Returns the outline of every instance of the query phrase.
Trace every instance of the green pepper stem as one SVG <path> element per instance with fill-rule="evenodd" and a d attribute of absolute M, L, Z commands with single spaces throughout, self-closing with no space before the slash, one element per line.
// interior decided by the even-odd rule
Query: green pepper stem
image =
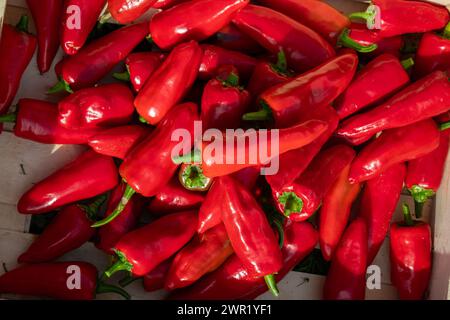
<path fill-rule="evenodd" d="M 287 217 L 294 213 L 301 213 L 303 209 L 304 204 L 302 199 L 299 197 L 293 192 L 285 192 L 278 198 L 278 202 L 283 205 L 283 214 Z"/>
<path fill-rule="evenodd" d="M 272 223 L 275 227 L 279 236 L 279 247 L 282 248 L 284 244 L 284 241 L 285 237 L 283 225 L 279 220 L 275 219 L 272 222 Z"/>
<path fill-rule="evenodd" d="M 401 63 L 403 67 L 405 70 L 409 70 L 410 68 L 414 66 L 415 62 L 413 58 L 407 58 L 409 59 L 402 60 Z"/>
<path fill-rule="evenodd" d="M 450 122 L 445 122 L 447 123 L 444 123 L 440 125 L 440 130 L 442 131 L 446 131 L 444 130 L 450 129 Z"/>
<path fill-rule="evenodd" d="M 102 220 L 99 221 L 93 224 L 91 227 L 95 228 L 103 226 L 109 223 L 119 216 L 120 214 L 125 208 L 132 197 L 136 192 L 131 186 L 127 184 L 124 194 L 116 209 L 108 216 Z"/>
<path fill-rule="evenodd" d="M 286 56 L 283 50 L 280 50 L 278 53 L 277 58 L 277 62 L 276 64 L 277 70 L 283 73 L 286 73 L 287 71 L 287 61 Z"/>
<path fill-rule="evenodd" d="M 126 271 L 131 272 L 132 268 L 133 270 L 133 265 L 128 261 L 125 255 L 121 252 L 117 250 L 115 250 L 115 252 L 118 258 L 118 260 L 104 272 L 104 276 L 108 277 L 109 278 L 114 274 L 119 271 Z"/>
<path fill-rule="evenodd" d="M 174 164 L 193 163 L 201 163 L 202 159 L 202 155 L 200 150 L 193 150 L 192 152 L 185 155 L 172 158 L 172 160 Z"/>
<path fill-rule="evenodd" d="M 11 114 L 7 114 L 0 116 L 0 123 L 15 123 L 17 119 L 17 114 L 15 113 L 9 113 Z"/>
<path fill-rule="evenodd" d="M 47 91 L 47 94 L 53 94 L 63 92 L 65 91 L 72 94 L 73 92 L 73 91 L 70 87 L 70 85 L 65 81 L 61 79 L 58 83 L 57 83 L 51 88 Z"/>
<path fill-rule="evenodd" d="M 404 217 L 404 221 L 407 226 L 412 226 L 414 225 L 414 221 L 413 221 L 409 206 L 407 205 L 409 204 L 404 203 L 402 207 Z"/>
<path fill-rule="evenodd" d="M 204 175 L 201 165 L 195 165 L 191 164 L 181 168 L 179 176 L 181 184 L 188 190 L 195 191 L 206 191 L 212 183 L 212 179 L 209 178 Z"/>
<path fill-rule="evenodd" d="M 279 295 L 279 291 L 274 275 L 266 275 L 264 278 L 268 288 L 269 288 L 269 290 L 272 294 L 273 296 L 278 297 Z"/>
<path fill-rule="evenodd" d="M 119 287 L 113 285 L 107 284 L 99 280 L 98 281 L 97 287 L 96 289 L 96 293 L 115 293 L 121 296 L 127 300 L 130 300 L 131 298 L 130 294 L 123 289 Z"/>
<path fill-rule="evenodd" d="M 356 12 L 352 13 L 348 16 L 350 20 L 355 19 L 361 19 L 366 21 L 370 20 L 374 18 L 374 14 L 371 12 L 367 12 L 367 11 L 365 12 Z"/>
<path fill-rule="evenodd" d="M 226 79 L 222 81 L 222 83 L 224 86 L 233 87 L 239 87 L 239 76 L 233 72 L 231 72 Z"/>
<path fill-rule="evenodd" d="M 17 30 L 27 33 L 29 33 L 28 27 L 29 23 L 29 17 L 26 15 L 22 15 L 20 19 L 16 26 Z"/>
<path fill-rule="evenodd" d="M 416 218 L 421 218 L 424 205 L 428 199 L 434 196 L 435 195 L 435 191 L 431 189 L 427 189 L 418 185 L 413 185 L 409 190 L 414 199 L 415 205 L 415 214 Z"/>
<path fill-rule="evenodd" d="M 110 12 L 108 12 L 104 13 L 104 14 L 100 16 L 99 21 L 100 24 L 104 24 L 105 23 L 112 18 L 112 16 Z"/>
<path fill-rule="evenodd" d="M 126 82 L 129 82 L 130 80 L 130 75 L 128 71 L 125 71 L 121 73 L 113 73 L 113 77 L 118 80 Z"/>
<path fill-rule="evenodd" d="M 87 205 L 78 205 L 81 209 L 85 211 L 88 216 L 91 220 L 95 220 L 95 218 L 99 209 L 103 204 L 106 200 L 107 196 L 104 194 L 96 198 L 91 204 Z"/>
<path fill-rule="evenodd" d="M 255 112 L 248 113 L 243 115 L 242 119 L 245 121 L 262 121 L 269 120 L 273 117 L 272 116 L 271 112 L 267 109 L 264 108 L 259 111 Z"/>
<path fill-rule="evenodd" d="M 424 205 L 425 204 L 424 202 L 414 201 L 415 211 L 415 217 L 418 219 L 422 218 Z"/>
<path fill-rule="evenodd" d="M 149 44 L 154 44 L 153 38 L 152 37 L 150 33 L 149 35 L 147 35 L 145 39 L 146 39 Z"/>
<path fill-rule="evenodd" d="M 349 29 L 345 29 L 341 34 L 339 38 L 338 43 L 340 45 L 354 50 L 361 53 L 369 53 L 374 51 L 378 48 L 378 44 L 372 44 L 365 46 L 360 44 L 350 37 L 350 31 Z"/>
<path fill-rule="evenodd" d="M 444 29 L 443 33 L 443 37 L 447 39 L 450 39 L 450 23 L 448 23 Z"/>
<path fill-rule="evenodd" d="M 144 117 L 140 116 L 139 117 L 139 121 L 144 124 L 150 124 L 148 122 Z"/>

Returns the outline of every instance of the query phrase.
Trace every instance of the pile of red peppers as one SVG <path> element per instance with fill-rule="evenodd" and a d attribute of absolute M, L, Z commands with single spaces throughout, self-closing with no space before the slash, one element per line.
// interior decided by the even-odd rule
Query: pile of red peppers
<path fill-rule="evenodd" d="M 18 201 L 17 210 L 26 215 L 58 214 L 18 259 L 20 266 L 0 276 L 0 292 L 60 299 L 94 299 L 97 293 L 115 292 L 129 299 L 125 289 L 106 283 L 114 273 L 123 273 L 122 287 L 140 278 L 146 291 L 169 290 L 169 299 L 208 300 L 254 299 L 268 290 L 275 296 L 282 294 L 277 284 L 319 245 L 324 259 L 331 263 L 323 288 L 324 300 L 364 300 L 366 293 L 366 269 L 372 264 L 388 234 L 390 239 L 391 280 L 401 299 L 426 299 L 432 264 L 432 237 L 430 225 L 422 218 L 423 207 L 441 186 L 450 140 L 450 16 L 446 8 L 420 1 L 394 0 L 373 0 L 367 10 L 346 16 L 321 0 L 145 0 L 132 2 L 125 0 L 26 0 L 37 31 L 35 36 L 27 31 L 28 17 L 24 15 L 16 26 L 4 25 L 0 42 L 0 124 L 14 122 L 13 135 L 39 143 L 86 145 L 85 153 L 34 185 Z M 201 120 L 203 133 L 240 129 L 236 139 L 246 139 L 245 128 L 261 135 L 270 131 L 267 140 L 278 144 L 277 152 L 265 160 L 249 161 L 263 147 L 261 140 L 251 140 L 243 146 L 233 146 L 235 152 L 244 156 L 244 163 L 215 162 L 215 157 L 192 146 Z M 60 46 L 66 55 L 54 68 L 59 81 L 47 93 L 59 93 L 59 103 L 23 98 L 13 105 L 22 77 L 37 49 L 37 67 L 42 74 L 50 70 Z M 111 265 L 101 274 L 88 262 L 55 262 L 58 258 L 90 241 L 111 258 Z M 80 269 L 83 290 L 71 291 L 66 285 L 67 267 Z M 402 193 L 409 192 L 415 203 L 413 214 L 407 204 L 403 204 L 403 221 L 392 221 Z M 90 38 L 90 33 L 111 18 L 121 26 L 99 38 Z M 267 164 L 276 157 L 280 165 L 275 173 L 264 175 Z M 172 136 L 179 131 L 190 135 L 181 145 Z M 74 28 L 73 6 L 80 10 L 79 28 Z M 407 35 L 413 33 L 421 35 L 414 48 Z M 204 151 L 209 145 L 207 140 L 199 142 Z M 157 12 L 146 22 L 149 10 Z"/>

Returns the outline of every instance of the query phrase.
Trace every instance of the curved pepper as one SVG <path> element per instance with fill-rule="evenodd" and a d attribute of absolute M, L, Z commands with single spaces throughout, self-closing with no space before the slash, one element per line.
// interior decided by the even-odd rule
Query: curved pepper
<path fill-rule="evenodd" d="M 17 206 L 19 212 L 25 214 L 37 214 L 46 213 L 68 204 L 94 197 L 112 189 L 117 185 L 118 181 L 117 169 L 112 158 L 97 154 L 93 151 L 89 150 L 82 154 L 75 160 L 62 168 L 43 180 L 36 184 L 21 197 Z"/>
<path fill-rule="evenodd" d="M 54 263 L 50 263 L 34 264 L 21 266 L 0 276 L 0 292 L 31 296 L 36 296 L 64 300 L 91 300 L 95 299 L 97 293 L 108 293 L 113 292 L 119 294 L 125 298 L 130 300 L 130 295 L 120 288 L 106 284 L 98 280 L 97 271 L 95 266 L 86 262 L 58 262 Z M 80 289 L 73 290 L 67 284 L 73 282 L 68 278 L 73 276 L 77 270 L 79 275 Z"/>
<path fill-rule="evenodd" d="M 146 13 L 156 2 L 156 0 L 108 0 L 108 10 L 112 17 L 121 24 L 126 24 L 132 22 L 140 17 Z"/>
<path fill-rule="evenodd" d="M 440 137 L 440 133 L 436 125 L 433 120 L 427 120 L 410 125 L 385 131 L 381 136 L 369 144 L 361 151 L 353 162 L 349 178 L 351 183 L 356 183 L 372 179 L 394 165 L 399 163 L 416 159 L 421 157 L 433 151 L 439 147 Z"/>
<path fill-rule="evenodd" d="M 231 50 L 238 51 L 249 54 L 253 54 L 261 52 L 262 50 L 261 46 L 254 40 L 249 36 L 241 31 L 235 26 L 232 24 L 228 24 L 228 25 L 219 30 L 213 37 L 212 43 L 217 46 L 226 49 Z"/>
<path fill-rule="evenodd" d="M 329 271 L 325 281 L 324 290 L 324 299 L 329 300 L 364 300 L 366 287 L 367 250 L 367 228 L 363 219 L 359 218 L 352 222 L 344 234 L 337 249 Z"/>
<path fill-rule="evenodd" d="M 367 112 L 351 117 L 342 123 L 336 134 L 353 144 L 360 144 L 368 140 L 374 135 L 379 132 L 388 129 L 396 128 L 416 123 L 423 120 L 436 116 L 450 109 L 450 82 L 445 72 L 440 71 L 436 71 L 431 74 L 407 87 L 391 98 L 383 104 Z"/>
<path fill-rule="evenodd" d="M 155 15 L 150 22 L 150 32 L 152 39 L 157 46 L 162 49 L 168 49 L 180 43 L 190 40 L 201 41 L 211 36 L 229 23 L 236 12 L 246 6 L 250 0 L 197 0 L 195 1 L 187 1 Z"/>
<path fill-rule="evenodd" d="M 135 105 L 138 112 L 146 121 L 153 125 L 157 124 L 166 115 L 168 111 L 180 101 L 189 90 L 196 79 L 202 55 L 202 51 L 196 42 L 192 41 L 180 45 L 173 49 L 161 66 L 150 76 L 145 85 L 139 93 L 135 100 Z"/>
<path fill-rule="evenodd" d="M 166 278 L 172 264 L 173 259 L 168 259 L 156 267 L 153 271 L 148 274 L 144 276 L 144 280 L 143 282 L 145 291 L 149 292 L 153 292 L 159 290 L 164 289 L 164 286 Z"/>
<path fill-rule="evenodd" d="M 106 4 L 106 0 L 66 0 L 64 4 L 62 20 L 61 45 L 65 53 L 69 55 L 74 55 L 83 47 L 90 33 L 94 28 L 97 22 L 98 18 Z"/>

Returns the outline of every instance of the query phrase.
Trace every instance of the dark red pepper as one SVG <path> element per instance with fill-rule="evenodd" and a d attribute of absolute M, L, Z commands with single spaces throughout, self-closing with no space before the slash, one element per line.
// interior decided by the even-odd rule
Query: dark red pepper
<path fill-rule="evenodd" d="M 223 28 L 218 31 L 214 36 L 212 42 L 214 45 L 230 50 L 238 51 L 249 54 L 253 54 L 258 53 L 262 51 L 262 47 L 254 40 L 246 34 L 241 31 L 235 26 L 233 24 L 229 24 Z"/>
<path fill-rule="evenodd" d="M 164 289 L 165 280 L 172 264 L 173 259 L 168 259 L 159 265 L 152 271 L 148 274 L 144 276 L 144 280 L 143 282 L 145 291 L 149 292 L 153 292 L 159 290 Z"/>
<path fill-rule="evenodd" d="M 156 2 L 156 0 L 132 0 L 134 1 L 126 0 L 108 0 L 108 8 L 109 12 L 113 18 L 121 24 L 126 24 L 134 21 L 146 13 Z"/>

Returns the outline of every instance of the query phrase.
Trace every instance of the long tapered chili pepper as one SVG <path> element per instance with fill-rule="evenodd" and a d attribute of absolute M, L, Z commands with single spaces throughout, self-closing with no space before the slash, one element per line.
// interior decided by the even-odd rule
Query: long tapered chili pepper
<path fill-rule="evenodd" d="M 101 196 L 90 205 L 71 205 L 63 208 L 47 227 L 44 231 L 30 246 L 26 251 L 19 256 L 18 263 L 37 263 L 48 262 L 58 258 L 67 253 L 76 249 L 91 239 L 94 235 L 95 231 L 91 226 L 92 222 L 95 221 L 97 212 L 99 208 L 105 200 L 107 196 Z"/>
<path fill-rule="evenodd" d="M 182 42 L 189 40 L 201 41 L 211 36 L 229 23 L 236 12 L 246 6 L 250 0 L 197 0 L 195 1 L 187 1 L 155 15 L 150 22 L 150 32 L 152 39 L 159 48 L 164 49 L 168 49 Z M 187 21 L 185 17 L 189 17 Z"/>
<path fill-rule="evenodd" d="M 325 195 L 323 199 L 323 204 L 320 210 L 319 239 L 321 251 L 325 260 L 330 261 L 333 257 L 340 240 L 350 219 L 351 209 L 353 203 L 361 190 L 361 184 L 350 184 L 348 180 L 350 165 L 349 165 L 344 169 L 343 169 L 340 175 L 333 185 Z"/>
<path fill-rule="evenodd" d="M 199 210 L 198 230 L 197 228 L 198 234 L 202 234 L 208 230 L 218 225 L 222 222 L 222 207 L 217 204 L 223 201 L 222 197 L 221 188 L 220 184 L 213 182 L 213 183 L 206 196 Z"/>
<path fill-rule="evenodd" d="M 400 299 L 405 300 L 419 300 L 424 298 L 424 294 L 428 287 L 431 273 L 431 266 L 432 262 L 431 257 L 432 249 L 431 228 L 429 224 L 413 220 L 408 205 L 403 205 L 403 210 L 405 218 L 404 222 L 396 223 L 392 224 L 390 230 L 390 250 L 391 278 L 392 284 L 396 287 Z"/>
<path fill-rule="evenodd" d="M 267 291 L 267 287 L 263 279 L 252 277 L 242 263 L 238 257 L 235 255 L 228 260 L 216 271 L 204 277 L 190 287 L 173 293 L 169 298 L 171 300 L 218 300 L 241 299 L 252 300 Z M 281 281 L 292 269 L 308 255 L 312 252 L 318 241 L 318 232 L 308 223 L 289 223 L 285 228 L 284 237 L 284 241 L 282 249 L 283 263 L 283 267 L 275 277 L 277 281 Z"/>
<path fill-rule="evenodd" d="M 135 100 L 135 105 L 138 112 L 146 121 L 153 125 L 157 124 L 167 113 L 170 109 L 178 103 L 192 86 L 197 76 L 200 63 L 202 56 L 202 51 L 196 42 L 192 41 L 180 45 L 173 49 L 161 66 L 150 76 L 145 85 L 139 93 Z"/>
<path fill-rule="evenodd" d="M 112 158 L 97 154 L 93 151 L 89 150 L 82 154 L 75 160 L 52 174 L 48 177 L 36 184 L 21 197 L 17 205 L 19 213 L 28 214 L 39 214 L 49 212 L 65 205 L 96 196 L 110 190 L 116 186 L 118 182 L 118 174 L 117 169 Z"/>
<path fill-rule="evenodd" d="M 353 78 L 357 68 L 358 62 L 358 57 L 352 53 L 347 53 L 326 62 L 314 69 L 294 78 L 289 81 L 270 88 L 261 94 L 260 98 L 268 107 L 259 112 L 244 115 L 244 120 L 264 120 L 271 116 L 275 122 L 276 127 L 281 128 L 297 123 L 300 114 L 305 113 L 319 106 L 325 105 L 329 105 L 346 89 Z"/>
<path fill-rule="evenodd" d="M 433 120 L 430 119 L 404 127 L 385 131 L 381 136 L 369 144 L 361 151 L 353 162 L 349 178 L 352 183 L 362 182 L 371 179 L 385 171 L 392 166 L 399 163 L 416 159 L 421 157 L 433 151 L 439 147 L 440 137 L 440 133 L 436 125 Z"/>
<path fill-rule="evenodd" d="M 102 282 L 98 278 L 98 272 L 95 266 L 86 262 L 70 262 L 43 263 L 39 264 L 23 265 L 0 276 L 0 292 L 39 297 L 43 297 L 64 300 L 94 300 L 97 293 L 115 293 L 119 294 L 125 298 L 130 299 L 129 294 L 122 289 Z M 78 277 L 78 281 L 73 280 L 74 274 Z"/>
<path fill-rule="evenodd" d="M 351 163 L 355 156 L 355 151 L 351 148 L 345 145 L 337 145 L 324 150 L 316 156 L 309 166 L 295 181 L 290 184 L 285 185 L 280 189 L 272 189 L 274 198 L 279 211 L 291 220 L 298 221 L 304 221 L 311 217 L 320 206 L 325 195 L 340 175 L 343 169 Z"/>
<path fill-rule="evenodd" d="M 126 24 L 134 21 L 140 17 L 153 6 L 156 2 L 156 0 L 139 0 L 135 1 L 125 0 L 108 0 L 108 10 L 112 17 L 117 21 L 122 24 Z"/>
<path fill-rule="evenodd" d="M 159 265 L 149 273 L 146 276 L 145 274 L 143 283 L 145 291 L 149 292 L 153 292 L 159 290 L 164 289 L 165 281 L 172 264 L 173 259 L 170 258 Z"/>
<path fill-rule="evenodd" d="M 104 273 L 109 277 L 118 271 L 123 270 L 129 271 L 135 276 L 143 276 L 149 273 L 162 262 L 170 257 L 185 245 L 194 235 L 197 223 L 197 211 L 186 211 L 165 216 L 147 225 L 129 233 L 122 237 L 116 245 L 114 249 L 119 260 Z"/>
<path fill-rule="evenodd" d="M 241 31 L 235 26 L 233 24 L 229 24 L 223 28 L 218 31 L 213 37 L 212 42 L 215 45 L 229 50 L 238 51 L 249 54 L 253 54 L 258 53 L 262 51 L 262 47 L 254 40 L 249 36 Z"/>
<path fill-rule="evenodd" d="M 39 70 L 42 73 L 47 72 L 50 68 L 58 50 L 60 42 L 60 26 L 64 2 L 63 0 L 27 0 L 27 5 L 30 10 L 37 29 L 38 49 L 37 61 Z"/>
<path fill-rule="evenodd" d="M 206 274 L 214 271 L 222 265 L 228 257 L 234 253 L 224 225 L 219 225 L 193 239 L 190 244 L 181 250 L 175 257 L 165 280 L 165 289 L 172 290 L 189 286 Z"/>
<path fill-rule="evenodd" d="M 329 271 L 325 281 L 324 290 L 324 299 L 329 300 L 364 300 L 365 296 L 366 282 L 367 252 L 367 229 L 364 219 L 358 218 L 352 222 L 344 234 L 337 249 Z"/>
<path fill-rule="evenodd" d="M 62 19 L 61 41 L 61 45 L 65 53 L 69 55 L 74 55 L 83 47 L 90 33 L 93 29 L 97 22 L 98 18 L 102 11 L 106 3 L 106 0 L 66 0 L 64 4 Z"/>
<path fill-rule="evenodd" d="M 263 47 L 275 54 L 282 50 L 285 52 L 289 64 L 295 71 L 302 72 L 314 68 L 335 55 L 334 50 L 330 44 L 314 31 L 281 13 L 268 8 L 253 5 L 249 5 L 237 13 L 232 20 L 234 24 L 257 41 Z"/>
<path fill-rule="evenodd" d="M 398 203 L 405 179 L 406 171 L 406 167 L 404 163 L 400 163 L 391 167 L 387 170 L 376 177 L 367 181 L 361 198 L 360 211 L 360 215 L 366 222 L 368 234 L 368 265 L 372 264 L 382 245 L 387 235 L 392 218 Z"/>
<path fill-rule="evenodd" d="M 389 54 L 382 54 L 374 59 L 361 70 L 346 90 L 336 101 L 334 105 L 340 118 L 343 119 L 381 100 L 394 93 L 406 85 L 409 81 L 409 76 L 402 64 L 396 57 Z M 366 89 L 370 86 L 370 90 Z"/>
<path fill-rule="evenodd" d="M 345 139 L 353 144 L 360 144 L 368 140 L 374 135 L 379 132 L 387 129 L 396 128 L 408 125 L 436 116 L 449 110 L 450 106 L 450 82 L 445 72 L 440 71 L 436 71 L 431 74 L 405 88 L 383 104 L 367 112 L 351 117 L 342 123 L 336 134 L 340 137 Z"/>

